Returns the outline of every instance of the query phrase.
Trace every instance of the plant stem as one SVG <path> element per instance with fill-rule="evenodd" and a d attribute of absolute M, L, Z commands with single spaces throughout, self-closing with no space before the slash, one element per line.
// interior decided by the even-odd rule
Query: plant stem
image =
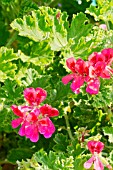
<path fill-rule="evenodd" d="M 71 140 L 74 140 L 73 135 L 72 137 L 72 132 L 71 131 L 69 122 L 67 113 L 65 113 L 64 116 L 66 123 L 67 131 L 69 136 Z"/>
<path fill-rule="evenodd" d="M 10 45 L 14 42 L 16 38 L 18 33 L 16 32 L 15 31 L 9 40 L 6 45 L 6 47 L 10 47 Z"/>

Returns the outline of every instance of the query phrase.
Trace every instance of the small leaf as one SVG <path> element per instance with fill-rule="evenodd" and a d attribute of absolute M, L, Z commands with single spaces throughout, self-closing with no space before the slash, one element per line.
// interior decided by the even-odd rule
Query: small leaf
<path fill-rule="evenodd" d="M 79 14 L 75 15 L 73 15 L 73 16 L 71 24 L 68 35 L 68 38 L 70 38 L 74 39 L 75 43 L 77 44 L 80 38 L 82 37 L 86 37 L 91 30 L 92 29 L 92 25 L 88 23 L 90 22 L 89 21 L 88 19 L 84 13 L 80 12 Z"/>
<path fill-rule="evenodd" d="M 33 152 L 32 150 L 24 148 L 17 148 L 15 149 L 10 150 L 10 151 L 7 157 L 8 161 L 13 162 L 11 163 L 16 163 L 17 160 L 21 161 L 22 159 L 26 159 L 26 154 L 28 159 L 29 158 L 32 156 Z"/>
<path fill-rule="evenodd" d="M 111 143 L 113 143 L 113 127 L 104 127 L 103 129 L 105 137 L 107 134 L 108 138 L 108 141 Z"/>
<path fill-rule="evenodd" d="M 65 153 L 67 146 L 68 142 L 67 137 L 66 135 L 60 134 L 56 134 L 54 140 L 56 144 L 55 144 L 53 148 L 56 152 L 60 151 L 64 151 Z"/>

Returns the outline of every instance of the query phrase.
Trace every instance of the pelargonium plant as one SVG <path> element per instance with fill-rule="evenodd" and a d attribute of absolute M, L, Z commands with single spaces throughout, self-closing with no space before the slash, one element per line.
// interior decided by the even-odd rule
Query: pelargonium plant
<path fill-rule="evenodd" d="M 84 61 L 83 59 L 77 59 L 77 60 L 73 57 L 67 59 L 66 62 L 67 67 L 72 71 L 72 74 L 67 75 L 62 78 L 62 81 L 65 85 L 72 80 L 71 88 L 73 92 L 77 94 L 80 93 L 80 87 L 83 86 L 84 82 L 88 83 L 87 84 L 86 91 L 87 92 L 92 95 L 93 94 L 98 94 L 100 86 L 100 78 L 109 79 L 110 79 L 111 75 L 109 74 L 113 74 L 113 70 L 111 67 L 111 65 L 113 61 L 113 49 L 111 48 L 107 48 L 109 49 L 105 49 L 100 52 L 95 52 L 91 54 L 88 58 L 88 61 Z"/>
<path fill-rule="evenodd" d="M 109 164 L 105 159 L 105 158 L 102 157 L 101 154 L 102 149 L 103 151 L 104 145 L 102 142 L 98 141 L 92 141 L 94 140 L 90 141 L 87 143 L 88 148 L 92 154 L 92 156 L 89 160 L 84 163 L 84 168 L 89 169 L 92 165 L 94 162 L 94 169 L 97 170 L 104 170 L 104 164 L 108 169 L 112 169 L 112 168 Z"/>
<path fill-rule="evenodd" d="M 11 123 L 13 128 L 17 128 L 20 124 L 21 126 L 21 127 L 19 131 L 19 135 L 21 136 L 25 136 L 31 140 L 33 142 L 37 142 L 39 139 L 39 133 L 43 135 L 46 138 L 50 138 L 55 131 L 55 127 L 51 120 L 50 121 L 50 117 L 58 116 L 59 115 L 59 111 L 55 108 L 51 108 L 53 107 L 45 103 L 43 106 L 40 106 L 41 102 L 43 102 L 45 99 L 47 95 L 47 93 L 44 89 L 40 88 L 39 87 L 35 89 L 31 87 L 32 88 L 26 88 L 24 91 L 24 97 L 29 104 L 30 105 L 20 106 L 12 105 L 11 108 L 15 115 L 20 117 L 13 120 L 12 119 L 12 123 Z"/>

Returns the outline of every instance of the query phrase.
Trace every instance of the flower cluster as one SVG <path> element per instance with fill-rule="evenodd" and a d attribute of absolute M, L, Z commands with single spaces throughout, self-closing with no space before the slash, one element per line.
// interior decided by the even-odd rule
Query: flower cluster
<path fill-rule="evenodd" d="M 13 128 L 17 128 L 21 123 L 21 127 L 19 131 L 19 135 L 21 136 L 25 136 L 31 140 L 33 142 L 37 142 L 39 138 L 39 133 L 44 135 L 43 136 L 46 138 L 50 138 L 55 131 L 55 129 L 54 125 L 50 119 L 50 117 L 58 116 L 59 115 L 59 111 L 55 108 L 52 108 L 50 105 L 46 104 L 42 105 L 44 106 L 40 106 L 40 103 L 44 101 L 47 95 L 47 93 L 44 89 L 40 88 L 35 88 L 37 89 L 31 88 L 26 88 L 24 91 L 24 97 L 29 104 L 29 106 L 20 106 L 12 105 L 11 108 L 15 115 L 20 117 L 12 121 L 12 123 L 11 123 Z"/>
<path fill-rule="evenodd" d="M 92 165 L 94 162 L 94 169 L 97 170 L 104 170 L 104 164 L 108 169 L 112 169 L 112 168 L 106 160 L 106 159 L 102 157 L 100 152 L 103 150 L 104 146 L 105 145 L 101 142 L 99 141 L 95 141 L 91 140 L 93 141 L 89 141 L 87 145 L 88 147 L 88 148 L 92 154 L 92 156 L 88 161 L 84 163 L 84 168 L 89 169 Z"/>
<path fill-rule="evenodd" d="M 66 62 L 67 67 L 72 71 L 72 74 L 67 75 L 62 78 L 62 83 L 66 85 L 69 81 L 73 80 L 71 86 L 72 91 L 77 94 L 80 93 L 80 88 L 84 83 L 85 82 L 87 83 L 86 92 L 90 93 L 91 94 L 98 94 L 100 86 L 100 82 L 99 78 L 110 79 L 111 74 L 113 74 L 113 69 L 110 67 L 113 61 L 113 49 L 109 48 L 107 49 L 105 49 L 100 52 L 95 52 L 91 54 L 88 58 L 88 61 L 84 61 L 83 59 L 77 59 L 77 60 L 73 57 L 67 59 Z"/>

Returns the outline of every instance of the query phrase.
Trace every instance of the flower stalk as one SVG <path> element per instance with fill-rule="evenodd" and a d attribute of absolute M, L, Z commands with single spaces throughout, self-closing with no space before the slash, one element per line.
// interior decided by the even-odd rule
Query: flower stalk
<path fill-rule="evenodd" d="M 66 124 L 68 134 L 71 140 L 74 140 L 71 130 L 68 117 L 67 113 L 65 113 L 64 116 Z"/>

